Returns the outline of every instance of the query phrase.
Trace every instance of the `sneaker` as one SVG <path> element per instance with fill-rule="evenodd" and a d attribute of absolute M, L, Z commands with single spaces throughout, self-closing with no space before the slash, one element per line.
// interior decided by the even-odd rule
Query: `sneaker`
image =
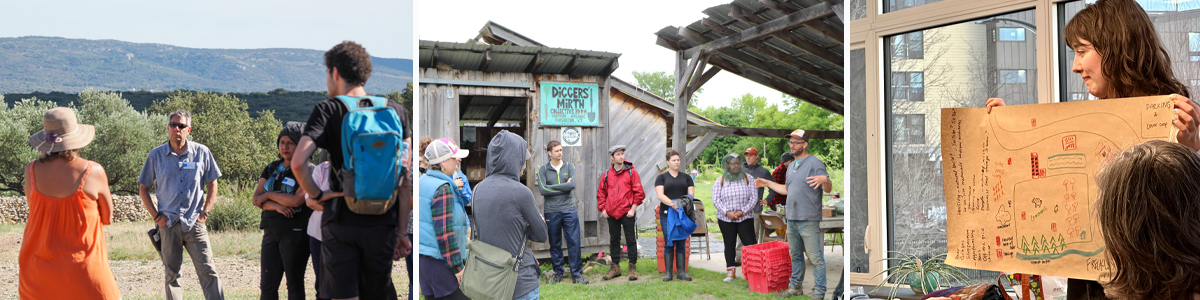
<path fill-rule="evenodd" d="M 736 276 L 736 268 L 728 268 L 727 271 L 727 275 L 725 279 L 722 281 L 727 282 L 731 282 Z"/>
<path fill-rule="evenodd" d="M 786 290 L 777 294 L 776 293 L 776 298 L 784 298 L 804 295 L 804 293 L 802 289 L 796 288 L 790 288 Z M 812 299 L 820 299 L 818 298 L 809 298 Z"/>
<path fill-rule="evenodd" d="M 590 283 L 587 279 L 580 277 L 576 278 L 574 278 L 573 281 L 576 284 L 580 284 L 585 285 Z"/>
<path fill-rule="evenodd" d="M 550 281 L 551 284 L 555 284 L 561 282 L 563 279 L 563 275 L 559 273 L 556 273 L 551 276 Z"/>

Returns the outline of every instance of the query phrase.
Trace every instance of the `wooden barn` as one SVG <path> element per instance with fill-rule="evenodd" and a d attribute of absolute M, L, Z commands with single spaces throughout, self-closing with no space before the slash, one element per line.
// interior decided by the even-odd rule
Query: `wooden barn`
<path fill-rule="evenodd" d="M 651 226 L 654 220 L 653 212 L 658 203 L 654 196 L 653 177 L 667 167 L 663 155 L 670 145 L 670 134 L 674 125 L 674 104 L 611 75 L 617 67 L 619 54 L 547 47 L 489 21 L 472 43 L 420 41 L 419 50 L 420 101 L 423 113 L 419 118 L 423 136 L 452 138 L 471 150 L 470 157 L 463 160 L 463 168 L 472 184 L 483 179 L 487 144 L 490 138 L 502 130 L 513 132 L 527 139 L 533 154 L 522 180 L 533 192 L 533 173 L 550 159 L 544 151 L 546 142 L 554 140 L 579 146 L 564 146 L 564 159 L 577 166 L 577 186 L 574 194 L 581 223 L 581 244 L 584 254 L 607 250 L 609 239 L 607 223 L 602 221 L 596 206 L 596 191 L 600 176 L 609 166 L 608 147 L 620 144 L 628 146 L 626 158 L 635 163 L 647 196 L 638 214 L 638 226 Z M 687 144 L 688 156 L 694 158 L 716 137 L 715 133 L 692 138 Z M 721 125 L 692 112 L 687 112 L 687 125 L 709 127 Z M 548 256 L 548 244 L 536 243 L 534 249 L 539 258 Z M 541 195 L 535 192 L 539 207 L 543 205 Z M 562 91 L 584 91 L 580 93 L 562 93 Z"/>

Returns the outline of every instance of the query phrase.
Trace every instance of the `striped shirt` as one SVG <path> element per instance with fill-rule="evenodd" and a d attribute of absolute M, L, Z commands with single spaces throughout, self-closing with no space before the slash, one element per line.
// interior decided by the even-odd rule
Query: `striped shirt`
<path fill-rule="evenodd" d="M 756 199 L 757 193 L 752 185 L 754 180 L 753 176 L 747 175 L 747 180 L 738 180 L 731 182 L 724 181 L 724 177 L 719 178 L 713 185 L 712 197 L 713 203 L 718 212 L 717 216 L 719 220 L 727 222 L 740 222 L 748 219 L 753 218 L 753 209 L 757 203 Z M 743 217 L 736 219 L 730 219 L 726 216 L 726 212 L 739 211 L 744 213 Z"/>

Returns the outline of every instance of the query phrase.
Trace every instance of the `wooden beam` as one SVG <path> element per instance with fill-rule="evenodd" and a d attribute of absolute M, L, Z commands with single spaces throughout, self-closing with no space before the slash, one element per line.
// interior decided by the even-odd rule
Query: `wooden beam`
<path fill-rule="evenodd" d="M 701 19 L 701 24 L 707 28 L 713 31 L 722 36 L 728 36 L 737 34 L 737 31 L 729 28 L 726 26 L 719 23 L 708 18 Z"/>
<path fill-rule="evenodd" d="M 685 154 L 681 156 L 681 161 L 680 170 L 686 170 L 685 166 L 689 166 L 718 135 L 715 133 L 706 133 L 704 136 L 694 139 L 686 145 L 686 150 Z"/>
<path fill-rule="evenodd" d="M 843 77 L 817 68 L 810 63 L 799 60 L 793 56 L 764 43 L 755 41 L 744 43 L 743 45 L 774 59 L 784 63 L 823 80 L 827 84 L 843 87 L 844 81 Z M 721 29 L 713 31 L 731 31 L 733 30 L 714 21 L 709 21 L 706 19 L 701 22 L 708 21 L 705 26 L 709 28 L 714 28 Z"/>
<path fill-rule="evenodd" d="M 573 74 L 576 69 L 581 63 L 580 55 L 576 54 L 572 58 L 564 67 L 564 69 L 558 74 Z"/>
<path fill-rule="evenodd" d="M 829 50 L 825 47 L 812 42 L 792 33 L 788 29 L 769 33 L 768 36 L 776 38 L 783 42 L 805 51 L 830 63 L 836 65 L 841 65 L 844 59 L 841 54 Z M 738 5 L 732 5 L 731 8 L 730 16 L 743 22 L 760 27 L 769 23 L 773 23 L 781 19 L 772 20 L 768 22 L 763 18 L 743 10 Z M 807 26 L 808 23 L 821 23 L 820 17 L 800 24 Z M 841 35 L 839 34 L 835 40 L 841 40 Z M 817 7 L 813 6 L 805 9 L 805 11 Z M 803 10 L 792 14 L 800 14 Z"/>
<path fill-rule="evenodd" d="M 839 43 L 844 45 L 844 31 L 834 28 L 823 22 L 806 22 L 804 26 L 822 34 L 822 35 Z M 774 10 L 783 14 L 789 14 L 793 13 L 797 10 L 790 7 L 779 0 L 758 0 L 759 3 Z M 834 13 L 840 13 L 841 10 L 838 5 L 834 5 Z"/>
<path fill-rule="evenodd" d="M 657 35 L 656 44 L 669 49 L 676 51 L 684 50 L 686 47 L 676 41 L 661 35 Z"/>
<path fill-rule="evenodd" d="M 615 69 L 619 67 L 618 58 L 613 58 L 607 66 L 602 70 L 602 74 L 606 76 L 608 76 L 612 74 L 615 70 Z"/>
<path fill-rule="evenodd" d="M 694 135 L 699 135 L 716 134 L 723 137 L 735 136 L 748 137 L 758 137 L 781 138 L 795 130 L 795 128 L 789 129 L 758 128 L 738 127 L 712 126 L 690 125 L 686 128 Z M 810 130 L 804 130 L 811 139 L 844 139 L 844 131 Z"/>
<path fill-rule="evenodd" d="M 771 20 L 754 27 L 743 30 L 736 35 L 732 35 L 686 50 L 690 56 L 693 52 L 707 52 L 755 40 L 799 26 L 806 22 L 817 21 L 821 19 L 834 14 L 828 3 L 821 3 L 774 20 Z M 740 11 L 737 5 L 732 5 L 730 7 Z M 837 60 L 836 63 L 841 63 L 841 60 Z M 761 18 L 754 16 L 754 18 Z"/>
<path fill-rule="evenodd" d="M 497 111 L 493 113 L 489 120 L 487 128 L 493 128 L 495 124 L 499 121 L 509 108 L 515 98 L 516 97 L 506 97 L 503 103 L 500 107 L 497 107 Z"/>
<path fill-rule="evenodd" d="M 536 54 L 534 58 L 528 63 L 525 69 L 525 73 L 534 73 L 532 72 L 543 63 L 542 51 L 541 53 L 540 49 Z"/>
<path fill-rule="evenodd" d="M 680 27 L 678 34 L 680 36 L 687 40 L 697 44 L 706 44 L 712 40 L 704 36 L 700 33 L 692 30 L 686 27 Z"/>
<path fill-rule="evenodd" d="M 690 103 L 693 93 L 698 90 L 700 86 L 699 80 L 706 68 L 708 59 L 712 55 L 705 55 L 699 58 L 700 60 L 697 64 L 696 68 L 692 74 L 689 78 L 690 82 L 688 84 L 686 89 L 687 93 L 687 98 Z"/>
<path fill-rule="evenodd" d="M 491 50 L 489 49 L 490 50 L 486 50 L 480 63 L 479 71 L 487 71 L 488 66 L 489 66 L 492 59 L 490 56 Z"/>
<path fill-rule="evenodd" d="M 741 68 L 740 66 L 721 57 L 711 57 L 709 63 L 719 67 L 727 71 L 753 81 L 775 89 L 807 102 L 817 105 L 828 110 L 839 114 L 843 114 L 844 108 L 842 103 L 834 100 L 840 100 L 843 98 L 831 99 L 826 99 L 794 85 L 790 83 L 763 75 Z"/>
<path fill-rule="evenodd" d="M 721 69 L 715 66 L 710 68 L 702 74 L 698 80 L 693 81 L 692 85 L 689 89 L 694 91 L 697 90 L 704 84 L 716 75 Z"/>
<path fill-rule="evenodd" d="M 689 82 L 696 69 L 701 57 L 702 53 L 696 53 L 689 59 L 685 69 L 680 70 L 679 74 L 676 75 L 676 81 L 674 91 L 678 100 L 682 94 L 684 100 L 690 99 L 690 95 L 685 95 L 687 88 Z"/>
<path fill-rule="evenodd" d="M 793 84 L 798 87 L 805 89 L 827 99 L 842 99 L 844 96 L 833 91 L 830 84 L 822 85 L 814 84 L 794 72 L 783 67 L 777 66 L 768 61 L 763 61 L 734 49 L 725 49 L 718 52 L 721 56 L 738 62 L 746 66 L 757 69 L 769 75 Z M 819 75 L 816 77 L 824 79 Z"/>

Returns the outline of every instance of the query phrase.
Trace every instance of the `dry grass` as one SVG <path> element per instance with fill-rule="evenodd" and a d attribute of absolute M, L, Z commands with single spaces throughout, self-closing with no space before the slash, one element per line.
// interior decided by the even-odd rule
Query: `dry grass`
<path fill-rule="evenodd" d="M 163 266 L 145 232 L 154 226 L 149 221 L 116 223 L 105 227 L 111 268 L 116 278 L 124 299 L 163 299 Z M 246 230 L 242 231 L 210 231 L 210 237 L 216 257 L 214 261 L 227 299 L 259 299 L 259 255 L 261 244 L 261 230 Z M 0 225 L 0 299 L 17 299 L 18 259 L 24 224 Z M 185 254 L 181 271 L 182 277 L 179 281 L 183 288 L 185 299 L 199 299 L 203 297 L 190 260 Z M 393 263 L 392 277 L 401 298 L 406 298 L 409 282 L 403 260 Z M 314 298 L 315 292 L 313 288 L 315 278 L 310 262 L 306 274 L 307 298 Z M 281 295 L 287 295 L 284 282 L 280 289 Z"/>

